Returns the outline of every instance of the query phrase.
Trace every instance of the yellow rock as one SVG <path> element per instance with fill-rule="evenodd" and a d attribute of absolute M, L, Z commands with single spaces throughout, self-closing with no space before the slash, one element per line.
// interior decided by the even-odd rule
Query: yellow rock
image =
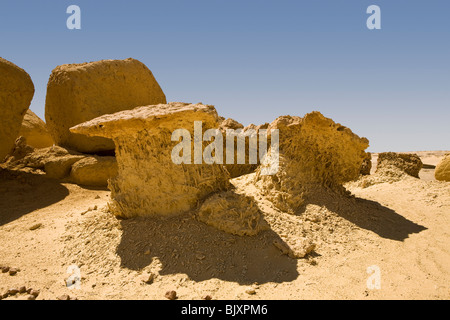
<path fill-rule="evenodd" d="M 47 89 L 45 117 L 48 129 L 57 145 L 63 146 L 81 152 L 92 153 L 110 150 L 114 150 L 114 145 L 111 140 L 103 137 L 88 137 L 70 132 L 68 128 L 100 116 L 134 108 L 140 106 L 166 103 L 166 98 L 158 83 L 149 69 L 142 63 L 137 60 L 129 58 L 125 60 L 105 60 L 89 63 L 62 65 L 57 67 L 53 70 L 48 83 Z"/>
<path fill-rule="evenodd" d="M 450 181 L 450 153 L 446 154 L 436 167 L 435 172 L 435 176 L 436 180 L 443 181 Z"/>
<path fill-rule="evenodd" d="M 46 126 L 45 122 L 38 117 L 38 116 L 28 109 L 23 120 L 19 135 L 25 137 L 28 145 L 35 148 L 42 148 L 51 147 L 54 143 L 53 139 L 49 133 Z"/>
<path fill-rule="evenodd" d="M 108 184 L 108 180 L 116 176 L 118 170 L 117 163 L 115 157 L 110 156 L 102 157 L 95 156 L 91 156 L 80 160 L 73 164 L 70 175 L 72 181 L 79 185 L 99 187 L 106 187 Z"/>
<path fill-rule="evenodd" d="M 5 156 L 11 152 L 14 147 L 14 144 L 20 130 L 22 121 L 34 95 L 34 86 L 30 77 L 25 71 L 14 64 L 0 57 L 0 163 L 4 160 Z"/>

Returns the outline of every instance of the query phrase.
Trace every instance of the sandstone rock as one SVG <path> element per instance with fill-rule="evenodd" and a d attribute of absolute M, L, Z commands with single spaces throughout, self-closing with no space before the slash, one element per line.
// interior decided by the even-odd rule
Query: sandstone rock
<path fill-rule="evenodd" d="M 108 184 L 108 180 L 116 176 L 118 171 L 117 162 L 115 157 L 109 156 L 102 157 L 96 156 L 90 156 L 92 157 L 87 157 L 74 163 L 72 166 L 70 175 L 72 182 L 81 185 L 99 187 L 106 187 Z"/>
<path fill-rule="evenodd" d="M 382 173 L 386 175 L 396 175 L 400 174 L 405 173 L 413 177 L 419 178 L 419 173 L 422 168 L 422 162 L 419 156 L 415 154 L 411 154 L 388 152 L 383 153 L 379 153 L 378 157 L 376 173 Z"/>
<path fill-rule="evenodd" d="M 370 175 L 371 170 L 372 166 L 372 162 L 371 160 L 372 156 L 370 152 L 368 152 L 366 153 L 366 157 L 363 161 L 360 170 L 360 174 L 363 175 Z"/>
<path fill-rule="evenodd" d="M 279 135 L 279 157 L 273 156 L 269 147 L 265 159 L 256 171 L 255 184 L 262 194 L 278 208 L 283 211 L 293 213 L 301 207 L 307 197 L 314 197 L 314 191 L 318 188 L 326 188 L 339 192 L 343 192 L 342 184 L 358 177 L 361 165 L 366 155 L 364 151 L 368 146 L 368 139 L 360 138 L 349 129 L 339 124 L 317 112 L 312 112 L 302 118 L 298 117 L 284 116 L 278 118 L 268 126 L 269 140 L 273 140 L 271 129 L 278 129 Z M 269 170 L 275 168 L 276 173 L 272 175 L 263 175 L 265 170 Z"/>
<path fill-rule="evenodd" d="M 218 117 L 214 107 L 198 104 L 170 103 L 153 106 L 145 106 L 100 117 L 71 128 L 71 132 L 93 136 L 99 136 L 113 139 L 116 146 L 116 157 L 118 165 L 118 176 L 110 180 L 111 197 L 110 210 L 117 215 L 125 217 L 157 215 L 169 215 L 180 214 L 196 207 L 198 201 L 203 200 L 209 195 L 214 192 L 230 188 L 229 175 L 222 165 L 216 164 L 194 164 L 191 156 L 191 164 L 175 164 L 172 160 L 172 149 L 181 142 L 171 140 L 172 132 L 177 129 L 184 129 L 191 135 L 186 138 L 194 137 L 194 121 L 202 121 L 202 130 L 218 127 Z M 209 143 L 204 142 L 200 145 L 202 149 Z M 188 140 L 187 151 L 192 145 Z"/>
<path fill-rule="evenodd" d="M 166 103 L 166 99 L 164 94 L 152 73 L 146 66 L 137 60 L 129 58 L 125 60 L 104 60 L 90 63 L 63 65 L 54 69 L 50 77 L 47 89 L 46 106 L 46 120 L 49 131 L 57 144 L 80 152 L 93 153 L 115 149 L 112 141 L 103 137 L 88 137 L 70 132 L 68 128 L 100 116 L 134 108 L 140 106 Z"/>
<path fill-rule="evenodd" d="M 450 153 L 446 154 L 436 167 L 435 172 L 435 176 L 436 180 L 443 181 L 450 181 Z"/>
<path fill-rule="evenodd" d="M 241 236 L 247 235 L 251 236 L 255 235 L 262 230 L 268 229 L 268 225 L 264 220 L 262 215 L 256 204 L 252 198 L 237 194 L 232 191 L 223 192 L 215 194 L 206 200 L 199 209 L 197 216 L 199 220 L 220 230 L 233 234 Z"/>
<path fill-rule="evenodd" d="M 177 299 L 177 295 L 176 291 L 167 291 L 165 295 L 166 298 L 170 300 L 175 300 Z"/>
<path fill-rule="evenodd" d="M 3 162 L 4 158 L 13 149 L 15 140 L 18 136 L 22 121 L 34 95 L 34 86 L 30 77 L 25 71 L 14 64 L 0 57 L 0 145 L 0 162 Z"/>
<path fill-rule="evenodd" d="M 45 122 L 30 110 L 27 110 L 23 120 L 21 128 L 19 132 L 19 136 L 25 137 L 28 145 L 34 148 L 44 148 L 48 147 L 53 146 L 54 142 L 53 139 L 47 129 Z"/>

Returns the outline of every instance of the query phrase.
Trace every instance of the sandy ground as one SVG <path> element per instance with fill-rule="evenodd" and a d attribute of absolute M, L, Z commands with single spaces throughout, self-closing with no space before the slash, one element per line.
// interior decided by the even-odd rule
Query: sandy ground
<path fill-rule="evenodd" d="M 241 237 L 229 235 L 197 221 L 193 213 L 169 219 L 136 218 L 120 221 L 107 212 L 109 191 L 82 188 L 76 185 L 46 179 L 44 175 L 0 170 L 0 265 L 21 269 L 15 276 L 0 272 L 0 294 L 11 288 L 25 287 L 40 290 L 38 299 L 55 299 L 64 294 L 81 299 L 164 299 L 166 291 L 175 290 L 179 299 L 200 299 L 208 294 L 214 299 L 450 299 L 450 183 L 433 180 L 433 169 L 423 169 L 420 175 L 421 179 L 409 178 L 396 182 L 376 184 L 364 189 L 350 183 L 346 188 L 355 196 L 351 198 L 326 193 L 318 195 L 316 203 L 309 203 L 297 216 L 278 211 L 262 198 L 250 183 L 252 174 L 232 180 L 238 194 L 253 195 L 270 228 L 254 237 Z M 284 243 L 288 246 L 300 238 L 308 238 L 316 244 L 316 249 L 304 258 L 294 259 L 282 253 L 273 243 Z M 71 275 L 67 268 L 74 265 L 79 268 L 81 277 L 79 289 L 67 287 L 66 281 Z M 367 287 L 368 269 L 375 265 L 380 271 L 380 288 Z M 445 152 L 418 152 L 425 164 L 435 165 Z M 153 273 L 154 279 L 148 284 L 141 280 Z M 19 294 L 6 299 L 24 299 L 25 295 Z"/>

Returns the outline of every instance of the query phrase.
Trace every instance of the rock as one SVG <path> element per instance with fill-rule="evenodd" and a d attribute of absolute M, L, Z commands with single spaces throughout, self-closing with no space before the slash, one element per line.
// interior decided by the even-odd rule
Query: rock
<path fill-rule="evenodd" d="M 8 273 L 10 269 L 10 267 L 4 266 L 0 268 L 3 274 L 4 273 Z"/>
<path fill-rule="evenodd" d="M 103 137 L 88 137 L 70 132 L 68 128 L 100 116 L 134 108 L 139 106 L 152 105 L 166 102 L 165 96 L 150 70 L 142 63 L 137 60 L 129 58 L 124 60 L 104 60 L 90 63 L 63 65 L 56 67 L 52 72 L 47 86 L 46 109 L 45 117 L 49 131 L 57 144 L 80 152 L 93 153 L 115 149 L 112 141 Z"/>
<path fill-rule="evenodd" d="M 33 152 L 34 152 L 34 148 L 28 145 L 25 137 L 21 136 L 17 138 L 15 142 L 13 151 L 7 156 L 5 162 L 8 168 L 9 167 L 15 167 L 16 162 L 17 164 L 18 162 L 20 167 L 20 160 L 21 160 L 25 157 Z"/>
<path fill-rule="evenodd" d="M 206 200 L 201 206 L 197 215 L 199 221 L 201 221 L 218 229 L 229 233 L 241 236 L 247 235 L 252 236 L 256 235 L 260 231 L 268 229 L 268 225 L 264 220 L 261 212 L 252 198 L 234 193 L 233 191 L 228 191 L 215 194 Z"/>
<path fill-rule="evenodd" d="M 153 273 L 148 273 L 150 274 L 146 274 L 142 275 L 141 280 L 141 282 L 148 284 L 149 284 L 153 283 L 155 276 Z"/>
<path fill-rule="evenodd" d="M 316 245 L 311 241 L 305 238 L 299 238 L 290 239 L 289 243 L 283 242 L 279 240 L 275 240 L 273 243 L 275 247 L 279 249 L 282 253 L 294 259 L 299 259 L 304 257 L 315 249 Z"/>
<path fill-rule="evenodd" d="M 15 140 L 18 136 L 24 116 L 30 104 L 34 94 L 34 86 L 30 77 L 25 71 L 14 64 L 0 57 L 0 146 L 0 162 L 3 162 L 4 158 L 13 150 Z"/>
<path fill-rule="evenodd" d="M 27 292 L 27 290 L 25 286 L 23 286 L 19 288 L 19 293 L 21 293 L 22 294 Z"/>
<path fill-rule="evenodd" d="M 379 153 L 378 157 L 376 173 L 383 173 L 388 176 L 390 172 L 392 175 L 396 175 L 399 173 L 405 173 L 415 178 L 419 178 L 419 173 L 422 168 L 422 162 L 419 156 L 415 154 L 398 153 L 390 152 L 383 153 Z"/>
<path fill-rule="evenodd" d="M 40 290 L 34 290 L 34 289 L 30 291 L 30 295 L 34 296 L 36 298 L 39 296 L 40 292 Z"/>
<path fill-rule="evenodd" d="M 366 156 L 365 150 L 368 146 L 368 139 L 357 136 L 349 129 L 324 116 L 319 112 L 312 112 L 302 118 L 298 117 L 284 116 L 278 118 L 268 126 L 268 151 L 263 162 L 256 171 L 255 184 L 265 198 L 270 201 L 280 210 L 294 214 L 305 202 L 309 197 L 312 202 L 317 191 L 326 189 L 341 194 L 345 192 L 343 183 L 354 180 L 359 176 L 361 165 Z M 278 129 L 279 154 L 272 154 L 270 146 L 278 141 L 273 137 L 274 129 Z"/>
<path fill-rule="evenodd" d="M 80 160 L 73 164 L 71 170 L 70 177 L 73 182 L 79 185 L 98 187 L 107 187 L 109 179 L 114 177 L 117 175 L 118 169 L 116 158 L 111 156 L 100 157 L 98 156 L 91 156 Z"/>
<path fill-rule="evenodd" d="M 202 300 L 212 300 L 212 297 L 209 295 L 205 295 L 207 296 L 202 297 Z"/>
<path fill-rule="evenodd" d="M 30 294 L 31 295 L 27 295 L 26 298 L 28 300 L 36 300 L 36 297 Z"/>
<path fill-rule="evenodd" d="M 20 292 L 19 291 L 17 288 L 16 288 L 12 288 L 8 290 L 8 295 L 11 296 L 15 295 Z"/>
<path fill-rule="evenodd" d="M 57 300 L 66 301 L 70 300 L 70 296 L 66 294 L 64 294 L 62 295 L 58 297 L 57 296 Z"/>
<path fill-rule="evenodd" d="M 9 271 L 9 275 L 12 276 L 16 275 L 20 270 L 17 268 L 10 268 Z"/>
<path fill-rule="evenodd" d="M 363 161 L 360 170 L 360 174 L 363 175 L 370 175 L 371 170 L 372 166 L 372 160 L 371 162 L 372 156 L 370 152 L 368 152 L 367 151 L 366 156 Z"/>
<path fill-rule="evenodd" d="M 254 295 L 256 294 L 256 290 L 255 289 L 250 287 L 251 288 L 247 288 L 245 291 L 245 293 L 247 293 L 249 295 Z"/>
<path fill-rule="evenodd" d="M 172 159 L 172 151 L 180 142 L 171 140 L 172 132 L 178 129 L 185 129 L 184 133 L 190 133 L 189 140 L 194 134 L 194 121 L 202 121 L 202 130 L 218 127 L 218 117 L 214 107 L 199 104 L 171 103 L 154 106 L 145 106 L 100 117 L 71 128 L 71 132 L 93 136 L 99 136 L 113 139 L 116 146 L 116 157 L 118 164 L 118 175 L 110 180 L 111 200 L 109 207 L 110 211 L 123 218 L 158 215 L 166 216 L 185 213 L 197 206 L 198 201 L 204 200 L 207 196 L 214 192 L 231 188 L 228 172 L 220 164 L 176 164 Z M 186 150 L 191 150 L 191 141 L 187 141 Z"/>
<path fill-rule="evenodd" d="M 165 295 L 166 298 L 170 300 L 175 300 L 177 299 L 177 295 L 176 291 L 167 291 Z"/>
<path fill-rule="evenodd" d="M 19 136 L 25 137 L 28 145 L 34 148 L 44 148 L 53 146 L 54 142 L 53 139 L 47 129 L 45 122 L 38 117 L 38 116 L 28 109 L 24 117 L 21 128 L 19 132 Z"/>
<path fill-rule="evenodd" d="M 436 180 L 443 181 L 450 181 L 450 153 L 444 156 L 441 160 L 436 167 L 435 172 L 435 176 Z"/>
<path fill-rule="evenodd" d="M 30 227 L 29 226 L 29 230 L 30 230 L 32 231 L 37 229 L 41 227 L 42 225 L 41 223 L 37 223 L 35 224 Z"/>

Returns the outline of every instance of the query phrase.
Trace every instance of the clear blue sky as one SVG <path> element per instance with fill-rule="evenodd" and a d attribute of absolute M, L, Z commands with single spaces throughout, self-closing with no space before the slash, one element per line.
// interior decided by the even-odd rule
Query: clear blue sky
<path fill-rule="evenodd" d="M 166 94 L 168 101 L 199 102 L 215 105 L 220 115 L 233 118 L 245 124 L 270 122 L 280 115 L 300 115 L 316 110 L 351 128 L 355 133 L 369 138 L 372 151 L 450 150 L 450 0 L 310 0 L 306 1 L 262 0 L 160 0 L 156 1 L 56 0 L 23 1 L 0 0 L 0 55 L 25 69 L 32 77 L 37 90 L 30 108 L 43 119 L 47 80 L 53 68 L 61 64 L 133 57 L 145 63 L 152 71 Z M 72 4 L 80 6 L 82 13 L 82 30 L 66 29 L 66 8 Z M 371 30 L 366 28 L 367 7 L 373 4 L 381 7 L 382 30 Z"/>

